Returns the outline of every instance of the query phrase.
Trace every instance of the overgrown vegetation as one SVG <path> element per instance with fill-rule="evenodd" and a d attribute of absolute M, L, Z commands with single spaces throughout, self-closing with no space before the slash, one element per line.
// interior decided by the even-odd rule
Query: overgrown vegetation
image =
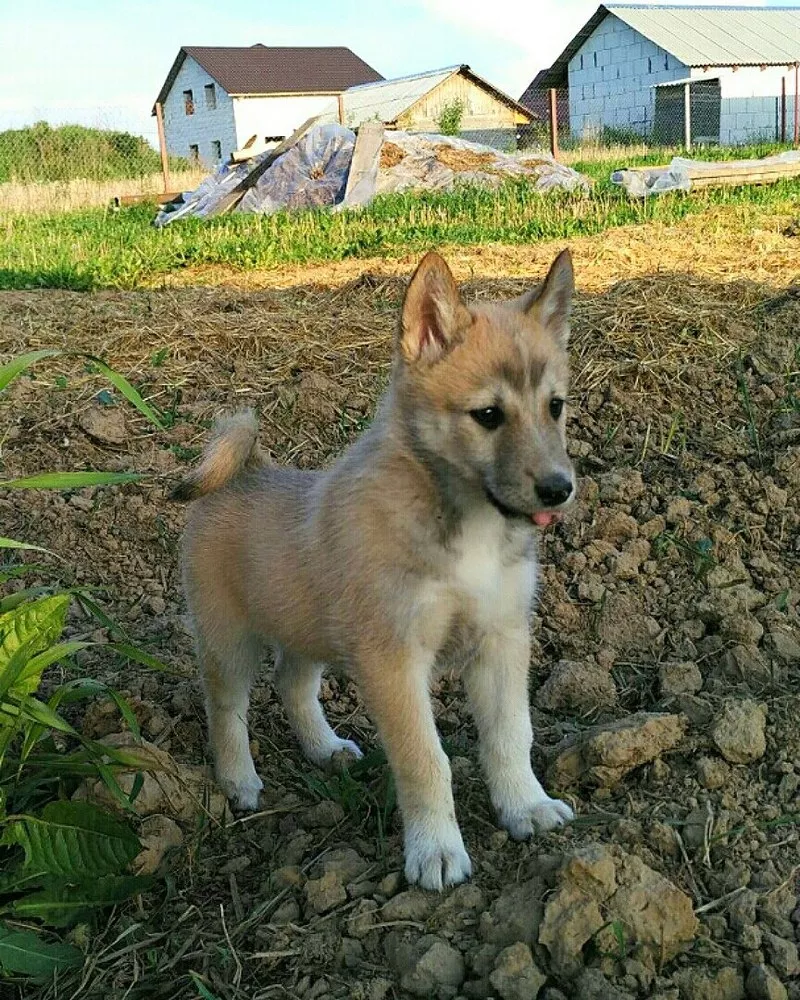
<path fill-rule="evenodd" d="M 0 584 L 6 592 L 0 599 L 0 907 L 0 977 L 51 980 L 57 972 L 83 965 L 83 953 L 75 944 L 59 939 L 54 930 L 92 923 L 97 913 L 151 887 L 153 879 L 130 873 L 129 866 L 142 847 L 129 819 L 143 779 L 140 774 L 127 795 L 116 778 L 116 767 L 146 768 L 134 749 L 117 749 L 87 737 L 69 721 L 69 706 L 84 699 L 107 698 L 115 703 L 125 724 L 136 737 L 140 736 L 137 718 L 124 697 L 98 680 L 84 676 L 79 656 L 95 644 L 90 632 L 97 627 L 108 627 L 113 639 L 103 648 L 120 659 L 159 667 L 160 663 L 131 643 L 124 630 L 107 616 L 88 589 L 64 586 L 59 573 L 41 562 L 0 559 Z M 140 478 L 129 473 L 81 471 L 0 480 L 0 490 L 59 489 L 120 484 Z M 118 806 L 120 817 L 88 801 L 70 799 L 82 779 L 99 776 Z M 98 359 L 88 361 L 156 425 L 161 425 L 158 417 L 129 382 Z M 0 393 L 33 364 L 61 351 L 41 350 L 19 356 L 0 369 Z M 22 540 L 1 537 L 0 550 L 9 554 L 47 554 L 47 550 Z M 66 635 L 68 614 L 74 609 L 82 611 L 88 628 Z M 61 681 L 45 677 L 49 668 L 61 668 Z"/>
<path fill-rule="evenodd" d="M 458 136 L 460 133 L 465 107 L 464 102 L 459 99 L 456 99 L 444 105 L 436 122 L 439 133 L 446 136 Z"/>
<path fill-rule="evenodd" d="M 160 170 L 160 154 L 142 137 L 126 132 L 84 127 L 80 125 L 51 126 L 45 121 L 25 128 L 0 132 L 0 183 L 10 181 L 27 182 L 66 181 L 83 178 L 99 181 L 146 176 Z M 188 169 L 188 162 L 179 158 L 172 158 L 173 169 Z"/>

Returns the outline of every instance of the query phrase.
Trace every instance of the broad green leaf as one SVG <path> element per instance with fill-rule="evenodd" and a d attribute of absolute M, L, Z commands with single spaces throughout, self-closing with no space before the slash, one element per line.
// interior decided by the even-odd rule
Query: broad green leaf
<path fill-rule="evenodd" d="M 60 559 L 63 558 L 51 550 L 35 545 L 4 537 L 0 537 L 0 549 L 4 548 L 24 550 L 42 552 Z"/>
<path fill-rule="evenodd" d="M 54 974 L 63 969 L 80 967 L 84 961 L 83 954 L 74 946 L 58 942 L 54 943 L 46 942 L 38 935 L 31 931 L 13 930 L 4 924 L 0 924 L 0 966 L 5 973 L 20 974 L 39 979 L 50 979 Z"/>
<path fill-rule="evenodd" d="M 22 589 L 8 595 L 0 600 L 0 614 L 3 614 L 14 609 L 24 602 L 31 600 L 48 592 L 48 588 L 44 587 L 32 587 Z"/>
<path fill-rule="evenodd" d="M 87 802 L 58 801 L 47 804 L 39 816 L 27 815 L 8 818 L 2 841 L 4 845 L 19 844 L 25 851 L 25 869 L 49 874 L 71 876 L 81 880 L 95 876 L 122 874 L 141 848 L 140 842 L 128 824 L 110 815 L 102 809 Z"/>
<path fill-rule="evenodd" d="M 112 485 L 138 481 L 143 478 L 141 474 L 108 472 L 76 471 L 78 472 L 44 473 L 16 479 L 0 481 L 0 489 L 49 489 L 66 490 L 96 486 Z"/>
<path fill-rule="evenodd" d="M 158 428 L 163 430 L 164 426 L 161 420 L 153 410 L 124 376 L 112 369 L 100 359 L 90 355 L 86 355 L 120 392 L 130 402 L 152 423 Z"/>
<path fill-rule="evenodd" d="M 45 358 L 61 355 L 62 351 L 55 349 L 42 349 L 17 356 L 10 362 L 0 368 L 0 391 L 4 390 L 12 381 L 36 362 Z"/>
<path fill-rule="evenodd" d="M 70 599 L 69 594 L 56 594 L 33 601 L 0 616 L 0 700 L 12 689 L 18 695 L 32 693 L 38 686 L 40 675 L 26 669 L 31 659 L 57 643 L 63 630 Z M 25 680 L 18 682 L 24 671 Z"/>
<path fill-rule="evenodd" d="M 43 880 L 39 889 L 13 902 L 8 909 L 19 919 L 38 919 L 51 926 L 60 928 L 70 926 L 89 915 L 93 909 L 117 904 L 151 887 L 153 880 L 145 876 L 108 875 L 83 881 L 60 877 L 49 877 Z"/>

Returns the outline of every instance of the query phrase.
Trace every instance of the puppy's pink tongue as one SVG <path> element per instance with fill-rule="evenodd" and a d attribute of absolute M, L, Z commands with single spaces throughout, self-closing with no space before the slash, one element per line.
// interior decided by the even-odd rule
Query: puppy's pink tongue
<path fill-rule="evenodd" d="M 532 517 L 533 523 L 541 527 L 548 527 L 556 520 L 560 519 L 560 514 L 553 512 L 541 511 L 533 514 Z"/>

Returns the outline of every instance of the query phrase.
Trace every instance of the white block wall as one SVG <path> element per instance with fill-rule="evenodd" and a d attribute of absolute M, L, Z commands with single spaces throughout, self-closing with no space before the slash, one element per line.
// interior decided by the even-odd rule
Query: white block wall
<path fill-rule="evenodd" d="M 187 55 L 164 103 L 164 119 L 165 135 L 168 152 L 172 155 L 189 158 L 191 144 L 197 145 L 200 159 L 207 166 L 215 166 L 215 157 L 212 142 L 219 141 L 223 159 L 238 147 L 234 117 L 234 106 L 232 100 L 195 60 Z M 204 86 L 211 83 L 215 85 L 217 109 L 206 108 Z M 194 100 L 194 115 L 185 115 L 183 91 L 192 89 Z"/>
<path fill-rule="evenodd" d="M 607 15 L 570 61 L 568 69 L 571 132 L 578 138 L 591 138 L 605 126 L 646 135 L 652 128 L 654 105 L 653 85 L 688 77 L 689 71 L 687 67 L 613 15 Z"/>
<path fill-rule="evenodd" d="M 306 96 L 246 97 L 233 99 L 233 109 L 237 147 L 243 146 L 253 134 L 257 135 L 262 143 L 266 137 L 287 136 L 310 117 L 318 114 L 336 100 L 336 94 Z"/>
<path fill-rule="evenodd" d="M 780 139 L 780 110 L 781 78 L 786 80 L 786 138 L 791 141 L 793 129 L 794 87 L 794 70 L 770 67 L 764 69 L 744 67 L 737 70 L 723 69 L 719 74 L 721 89 L 720 143 L 724 145 L 734 145 L 764 141 L 775 141 Z"/>

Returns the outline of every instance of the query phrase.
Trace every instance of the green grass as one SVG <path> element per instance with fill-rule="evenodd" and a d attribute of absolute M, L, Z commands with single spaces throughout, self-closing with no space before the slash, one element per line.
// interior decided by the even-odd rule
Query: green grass
<path fill-rule="evenodd" d="M 613 162 L 578 164 L 598 181 L 591 195 L 535 193 L 525 181 L 510 182 L 497 190 L 463 188 L 455 191 L 389 195 L 378 198 L 363 212 L 348 214 L 316 210 L 267 216 L 235 215 L 210 220 L 186 219 L 158 231 L 152 226 L 153 206 L 140 205 L 114 213 L 99 209 L 49 216 L 10 217 L 0 231 L 0 289 L 51 287 L 84 290 L 107 287 L 129 288 L 157 283 L 162 277 L 182 269 L 219 265 L 243 270 L 375 256 L 396 256 L 440 245 L 522 244 L 596 234 L 613 227 L 650 221 L 672 222 L 720 206 L 739 206 L 753 212 L 752 225 L 761 210 L 795 212 L 800 201 L 800 180 L 759 188 L 732 189 L 662 196 L 643 202 L 631 201 L 608 181 Z"/>

